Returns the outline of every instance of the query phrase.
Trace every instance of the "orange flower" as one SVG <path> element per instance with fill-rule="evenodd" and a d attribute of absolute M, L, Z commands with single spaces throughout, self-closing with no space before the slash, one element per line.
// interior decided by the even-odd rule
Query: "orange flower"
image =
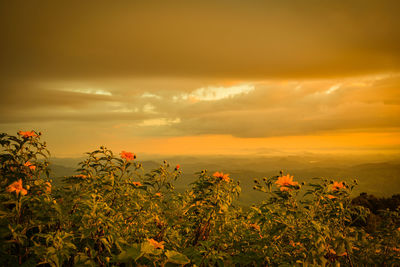
<path fill-rule="evenodd" d="M 336 251 L 330 248 L 328 253 L 332 255 L 334 255 L 338 254 L 336 255 L 340 257 L 343 256 L 347 256 L 347 254 L 348 253 L 344 252 L 340 254 L 335 253 L 337 252 Z"/>
<path fill-rule="evenodd" d="M 332 191 L 336 191 L 344 188 L 344 186 L 343 182 L 337 182 L 335 180 L 332 186 Z"/>
<path fill-rule="evenodd" d="M 327 197 L 330 199 L 334 199 L 338 197 L 331 195 L 327 195 Z"/>
<path fill-rule="evenodd" d="M 131 183 L 135 186 L 141 186 L 143 185 L 139 182 L 133 182 Z"/>
<path fill-rule="evenodd" d="M 292 190 L 290 188 L 282 186 L 281 188 L 280 186 L 280 191 L 284 192 L 285 191 L 286 192 Z"/>
<path fill-rule="evenodd" d="M 164 241 L 158 242 L 156 240 L 152 239 L 147 239 L 148 242 L 156 249 L 164 249 Z"/>
<path fill-rule="evenodd" d="M 178 163 L 175 168 L 175 172 L 176 171 L 180 169 L 180 165 Z"/>
<path fill-rule="evenodd" d="M 19 131 L 18 134 L 25 138 L 33 137 L 37 137 L 37 136 L 34 131 L 30 131 L 22 132 L 24 131 Z"/>
<path fill-rule="evenodd" d="M 49 182 L 45 182 L 46 188 L 46 193 L 49 193 L 50 195 L 51 191 L 51 187 L 52 187 L 50 183 Z"/>
<path fill-rule="evenodd" d="M 219 178 L 224 181 L 227 182 L 229 182 L 230 181 L 229 174 L 225 174 L 222 172 L 216 172 L 212 175 L 216 178 Z"/>
<path fill-rule="evenodd" d="M 334 255 L 336 255 L 336 251 L 332 249 L 331 250 L 330 248 L 328 253 Z"/>
<path fill-rule="evenodd" d="M 24 165 L 24 166 L 29 167 L 30 170 L 35 170 L 36 168 L 36 166 L 32 165 L 32 162 L 31 164 L 28 160 Z"/>
<path fill-rule="evenodd" d="M 251 229 L 253 229 L 257 231 L 260 231 L 260 226 L 259 225 L 254 223 L 250 223 L 249 225 Z"/>
<path fill-rule="evenodd" d="M 130 152 L 123 151 L 120 153 L 121 157 L 121 158 L 126 159 L 128 161 L 136 159 L 136 155 L 135 154 Z"/>
<path fill-rule="evenodd" d="M 155 193 L 155 196 L 160 197 L 162 196 L 162 194 L 158 192 L 159 193 Z"/>
<path fill-rule="evenodd" d="M 278 179 L 275 183 L 279 186 L 285 187 L 290 186 L 297 186 L 298 184 L 298 182 L 294 182 L 293 180 L 293 176 L 290 176 L 288 173 L 288 175 L 280 177 Z M 283 191 L 282 189 L 281 191 Z M 286 189 L 285 191 L 287 191 Z"/>
<path fill-rule="evenodd" d="M 290 240 L 289 242 L 289 246 L 290 245 L 293 247 L 299 246 L 302 244 L 300 242 L 296 242 L 296 244 L 294 241 Z"/>
<path fill-rule="evenodd" d="M 392 250 L 398 252 L 400 252 L 400 248 L 392 247 Z"/>
<path fill-rule="evenodd" d="M 13 192 L 15 191 L 17 195 L 20 193 L 23 195 L 25 195 L 27 194 L 27 190 L 23 188 L 22 183 L 22 179 L 18 179 L 20 180 L 14 182 L 6 188 L 8 192 Z"/>

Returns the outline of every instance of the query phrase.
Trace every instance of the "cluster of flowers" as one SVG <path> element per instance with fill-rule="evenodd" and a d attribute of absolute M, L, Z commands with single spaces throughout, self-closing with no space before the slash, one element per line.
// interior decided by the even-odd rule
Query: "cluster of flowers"
<path fill-rule="evenodd" d="M 293 180 L 293 176 L 290 176 L 288 173 L 287 175 L 279 177 L 277 181 L 274 183 L 279 187 L 280 191 L 285 192 L 287 192 L 293 189 L 294 188 L 299 186 L 298 182 L 294 181 Z M 331 191 L 333 192 L 340 191 L 340 190 L 345 188 L 345 186 L 343 182 L 340 182 L 334 181 L 331 187 Z M 328 195 L 328 198 L 333 199 L 338 197 L 332 195 Z"/>
<path fill-rule="evenodd" d="M 22 179 L 17 179 L 19 180 L 15 181 L 9 185 L 6 189 L 6 191 L 11 193 L 15 192 L 18 197 L 19 194 L 23 195 L 27 195 L 28 193 L 29 187 L 30 189 L 29 185 L 24 188 Z M 34 137 L 38 137 L 38 135 L 34 132 L 36 131 L 19 131 L 18 134 L 19 135 L 25 139 L 33 138 Z M 23 166 L 29 168 L 29 170 L 34 171 L 36 170 L 36 166 L 34 165 L 29 161 L 26 161 Z M 51 192 L 51 184 L 48 182 L 46 182 L 46 192 L 49 193 Z"/>

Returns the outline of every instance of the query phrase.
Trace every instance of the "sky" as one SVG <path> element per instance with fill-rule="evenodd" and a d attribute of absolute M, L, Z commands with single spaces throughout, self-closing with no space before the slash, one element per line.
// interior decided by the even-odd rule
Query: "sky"
<path fill-rule="evenodd" d="M 319 0 L 245 1 L 149 1 L 0 1 L 0 132 L 14 134 L 20 130 L 40 130 L 55 157 L 76 157 L 103 145 L 115 151 L 126 150 L 140 154 L 185 155 L 263 155 L 311 153 L 400 154 L 400 2 L 396 0 L 349 0 L 323 1 Z"/>

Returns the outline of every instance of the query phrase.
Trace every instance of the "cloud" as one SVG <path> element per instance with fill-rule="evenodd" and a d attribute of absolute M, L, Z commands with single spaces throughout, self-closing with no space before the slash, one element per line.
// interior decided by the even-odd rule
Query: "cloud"
<path fill-rule="evenodd" d="M 334 85 L 329 88 L 325 93 L 328 94 L 330 94 L 337 90 L 341 87 L 341 84 L 336 84 L 338 85 Z"/>
<path fill-rule="evenodd" d="M 144 120 L 140 123 L 137 125 L 141 126 L 160 126 L 171 125 L 176 123 L 180 123 L 182 121 L 178 118 L 174 119 L 159 118 L 155 119 Z"/>
<path fill-rule="evenodd" d="M 20 83 L 11 83 L 0 85 L 0 102 L 2 110 L 9 109 L 8 112 L 22 109 L 27 110 L 44 107 L 65 107 L 76 108 L 98 102 L 109 102 L 113 99 L 102 91 L 95 91 L 103 93 L 88 93 L 87 89 L 67 90 L 60 89 L 60 90 L 51 89 L 35 84 Z"/>
<path fill-rule="evenodd" d="M 179 96 L 175 96 L 172 98 L 176 101 L 185 100 L 189 100 L 193 102 L 202 101 L 214 101 L 232 97 L 243 94 L 247 94 L 254 90 L 254 85 L 241 84 L 241 85 L 226 87 L 216 87 L 212 86 L 199 88 L 189 93 L 184 93 Z"/>
<path fill-rule="evenodd" d="M 399 95 L 394 90 L 400 83 L 399 76 L 382 78 L 372 77 L 359 77 L 351 79 L 332 80 L 306 81 L 301 82 L 301 89 L 296 82 L 284 84 L 273 82 L 268 82 L 264 84 L 258 84 L 254 92 L 230 100 L 221 100 L 216 103 L 197 103 L 187 107 L 181 116 L 182 122 L 174 126 L 186 134 L 223 134 L 241 137 L 258 137 L 281 136 L 312 134 L 319 134 L 338 131 L 370 131 L 394 128 L 399 128 L 400 124 L 399 113 L 400 115 Z M 364 81 L 364 86 L 357 85 L 354 81 Z"/>
<path fill-rule="evenodd" d="M 68 88 L 79 88 L 69 91 L 61 90 L 66 84 L 52 84 L 53 90 L 42 88 L 38 84 L 34 89 L 16 90 L 1 93 L 5 96 L 1 98 L 1 109 L 4 115 L 0 121 L 4 124 L 14 124 L 30 122 L 42 123 L 53 121 L 86 122 L 90 125 L 102 125 L 103 130 L 115 125 L 125 125 L 137 136 L 155 137 L 160 136 L 185 136 L 214 134 L 248 138 L 318 134 L 341 131 L 353 132 L 366 131 L 384 131 L 400 128 L 400 96 L 398 90 L 400 83 L 400 75 L 391 75 L 373 75 L 360 77 L 311 80 L 273 80 L 240 82 L 228 86 L 221 83 L 204 85 L 196 88 L 195 83 L 187 87 L 175 80 L 176 90 L 168 84 L 165 88 L 133 81 L 115 88 L 102 84 L 85 85 L 81 88 L 95 88 L 87 92 L 78 92 L 80 88 L 68 85 Z M 97 88 L 107 88 L 108 94 L 96 94 Z"/>
<path fill-rule="evenodd" d="M 112 94 L 111 92 L 98 88 L 99 89 L 89 88 L 85 88 L 83 89 L 62 89 L 63 91 L 72 92 L 87 94 L 92 95 L 102 95 L 111 96 Z"/>
<path fill-rule="evenodd" d="M 316 1 L 290 1 L 167 1 L 147 1 L 139 3 L 135 1 L 121 1 L 111 4 L 107 1 L 63 3 L 43 0 L 39 5 L 33 2 L 23 3 L 12 1 L 2 4 L 0 11 L 0 29 L 4 38 L 0 44 L 0 71 L 2 80 L 89 80 L 109 78 L 168 76 L 248 80 L 278 78 L 313 78 L 350 76 L 395 71 L 400 71 L 400 22 L 398 18 L 400 2 L 395 0 L 369 1 L 361 0 Z"/>
<path fill-rule="evenodd" d="M 12 2 L 2 3 L 0 10 L 0 30 L 4 38 L 0 44 L 0 128 L 4 131 L 31 126 L 59 133 L 63 127 L 68 129 L 68 135 L 89 133 L 94 140 L 83 139 L 94 143 L 96 136 L 118 140 L 137 138 L 179 137 L 205 135 L 225 135 L 247 139 L 299 135 L 322 135 L 335 132 L 387 132 L 400 130 L 400 96 L 400 36 L 400 1 L 316 1 L 188 1 L 184 2 L 146 1 L 120 1 L 111 4 L 107 1 L 62 3 L 58 2 L 24 3 Z"/>

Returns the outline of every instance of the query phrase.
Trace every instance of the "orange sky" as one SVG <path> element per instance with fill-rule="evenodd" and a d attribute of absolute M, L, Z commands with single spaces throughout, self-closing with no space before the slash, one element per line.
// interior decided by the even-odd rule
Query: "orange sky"
<path fill-rule="evenodd" d="M 392 133 L 343 133 L 305 136 L 274 137 L 266 138 L 240 138 L 222 135 L 214 135 L 192 136 L 165 138 L 154 138 L 143 140 L 133 140 L 124 145 L 117 141 L 112 141 L 108 144 L 117 151 L 122 150 L 126 147 L 135 148 L 137 152 L 147 153 L 150 151 L 157 151 L 157 153 L 166 155 L 177 154 L 201 154 L 205 155 L 209 154 L 220 155 L 244 155 L 248 154 L 263 155 L 272 155 L 297 154 L 302 152 L 325 153 L 375 154 L 386 153 L 391 154 L 398 153 L 400 146 L 400 132 L 394 132 Z"/>
<path fill-rule="evenodd" d="M 400 2 L 391 0 L 375 1 L 297 1 L 205 1 L 196 2 L 158 1 L 79 2 L 2 3 L 0 9 L 0 29 L 4 37 L 0 45 L 0 112 L 0 131 L 10 133 L 33 129 L 42 131 L 54 155 L 59 157 L 78 156 L 101 145 L 117 150 L 127 150 L 149 154 L 219 154 L 234 155 L 259 154 L 266 155 L 309 152 L 324 153 L 376 153 L 395 154 L 400 152 L 400 35 Z"/>

